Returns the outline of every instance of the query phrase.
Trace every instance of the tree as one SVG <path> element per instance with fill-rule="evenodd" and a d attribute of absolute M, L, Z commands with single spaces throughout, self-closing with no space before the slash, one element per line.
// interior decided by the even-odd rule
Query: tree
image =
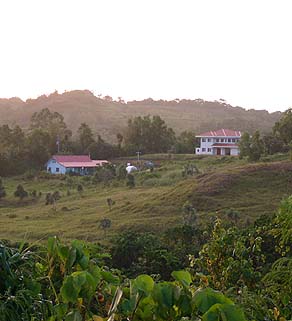
<path fill-rule="evenodd" d="M 0 175 L 13 175 L 18 174 L 26 170 L 26 150 L 25 137 L 24 133 L 18 125 L 11 129 L 8 125 L 0 126 Z"/>
<path fill-rule="evenodd" d="M 282 139 L 287 146 L 292 140 L 292 108 L 290 108 L 284 112 L 280 120 L 276 122 L 273 128 L 273 133 L 278 137 Z"/>
<path fill-rule="evenodd" d="M 27 138 L 27 155 L 30 162 L 35 166 L 39 168 L 43 167 L 50 157 L 50 150 L 51 138 L 48 132 L 42 129 L 35 129 L 30 132 L 28 137 Z"/>
<path fill-rule="evenodd" d="M 196 145 L 196 141 L 197 141 L 195 133 L 191 131 L 183 131 L 177 138 L 175 146 L 175 149 L 176 153 L 194 153 L 194 149 Z"/>
<path fill-rule="evenodd" d="M 246 131 L 241 137 L 240 141 L 239 142 L 240 158 L 242 158 L 250 155 L 250 136 Z"/>
<path fill-rule="evenodd" d="M 262 139 L 261 139 L 259 131 L 256 131 L 251 138 L 248 133 L 244 133 L 241 138 L 239 144 L 240 154 L 240 158 L 247 156 L 249 161 L 255 161 L 259 160 L 264 150 L 264 147 Z"/>
<path fill-rule="evenodd" d="M 102 139 L 100 135 L 98 135 L 97 141 L 92 142 L 87 148 L 86 151 L 90 153 L 91 157 L 94 159 L 105 159 L 112 158 L 119 154 L 119 152 L 118 147 L 112 145 L 106 142 Z"/>
<path fill-rule="evenodd" d="M 31 118 L 31 123 L 30 128 L 31 130 L 40 129 L 48 132 L 50 138 L 49 147 L 49 152 L 52 154 L 57 152 L 58 148 L 63 151 L 67 151 L 69 144 L 69 140 L 73 133 L 68 129 L 63 116 L 57 112 L 52 112 L 47 108 L 40 111 L 33 114 Z"/>
<path fill-rule="evenodd" d="M 252 161 L 258 161 L 260 158 L 263 152 L 264 148 L 263 144 L 259 131 L 256 131 L 253 135 L 251 139 L 250 147 L 250 151 L 249 160 Z"/>
<path fill-rule="evenodd" d="M 24 190 L 23 186 L 20 183 L 17 187 L 16 191 L 14 192 L 14 196 L 20 198 L 18 199 L 22 200 L 26 197 L 28 197 L 28 192 Z"/>
<path fill-rule="evenodd" d="M 78 134 L 78 138 L 80 146 L 80 152 L 83 153 L 87 153 L 88 151 L 89 146 L 95 142 L 93 133 L 91 129 L 86 123 L 82 123 L 79 128 L 77 132 Z"/>
<path fill-rule="evenodd" d="M 128 152 L 133 153 L 137 151 L 148 152 L 166 152 L 174 145 L 175 141 L 175 135 L 172 129 L 167 127 L 164 120 L 161 119 L 160 116 L 152 116 L 154 117 L 147 116 L 141 117 L 139 116 L 129 120 L 128 125 L 125 136 L 125 148 Z"/>
<path fill-rule="evenodd" d="M 3 184 L 1 177 L 0 180 L 0 200 L 6 196 L 6 193 L 5 188 Z"/>
<path fill-rule="evenodd" d="M 285 147 L 285 145 L 282 139 L 278 136 L 271 134 L 267 134 L 262 137 L 264 153 L 267 155 L 270 155 L 281 152 L 285 152 L 287 151 L 287 147 Z"/>

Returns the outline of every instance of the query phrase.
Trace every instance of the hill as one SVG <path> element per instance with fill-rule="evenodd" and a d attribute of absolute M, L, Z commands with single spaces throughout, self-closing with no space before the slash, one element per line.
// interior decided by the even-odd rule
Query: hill
<path fill-rule="evenodd" d="M 243 225 L 248 224 L 263 214 L 273 215 L 283 197 L 292 194 L 292 164 L 284 155 L 282 160 L 264 162 L 256 164 L 248 164 L 243 160 L 223 157 L 217 158 L 211 157 L 199 158 L 193 155 L 179 157 L 170 160 L 160 155 L 151 155 L 159 167 L 152 173 L 142 172 L 136 174 L 137 188 L 128 190 L 124 181 L 113 181 L 110 186 L 99 185 L 93 186 L 88 178 L 80 178 L 74 177 L 75 185 L 81 182 L 84 187 L 84 194 L 80 196 L 74 187 L 67 196 L 68 187 L 65 179 L 56 178 L 33 178 L 28 177 L 8 178 L 4 180 L 8 196 L 0 202 L 0 237 L 12 240 L 28 239 L 34 240 L 57 234 L 64 239 L 70 239 L 75 238 L 95 241 L 104 239 L 104 233 L 99 227 L 99 223 L 102 218 L 110 218 L 113 224 L 108 233 L 109 237 L 115 234 L 128 229 L 159 232 L 168 228 L 182 223 L 182 206 L 187 201 L 191 202 L 198 212 L 198 223 L 207 222 L 216 215 L 224 219 L 228 219 L 226 211 L 231 208 L 239 212 L 238 224 Z M 26 190 L 30 192 L 34 190 L 42 192 L 42 197 L 38 199 L 29 198 L 20 202 L 15 199 L 13 194 L 18 184 L 22 184 Z M 57 212 L 45 204 L 45 193 L 59 190 L 63 196 L 57 203 Z M 190 162 L 196 164 L 200 171 L 199 175 L 183 178 L 181 174 L 182 167 Z M 106 201 L 110 197 L 116 202 L 110 212 Z"/>
<path fill-rule="evenodd" d="M 20 98 L 0 99 L 0 124 L 17 124 L 25 128 L 29 126 L 29 122 L 33 113 L 45 108 L 61 113 L 69 127 L 75 132 L 82 122 L 87 122 L 94 131 L 112 142 L 115 141 L 116 134 L 123 131 L 129 118 L 144 115 L 160 115 L 166 122 L 171 127 L 178 133 L 184 130 L 193 130 L 196 132 L 200 132 L 217 128 L 226 128 L 235 129 L 252 132 L 258 129 L 264 132 L 270 131 L 275 122 L 280 119 L 281 113 L 279 112 L 270 113 L 264 110 L 246 110 L 240 107 L 233 107 L 224 101 L 205 101 L 201 99 L 191 100 L 176 100 L 170 101 L 146 99 L 142 101 L 130 101 L 126 103 L 121 100 L 118 102 L 113 100 L 109 97 L 100 98 L 93 95 L 90 91 L 86 90 L 82 91 L 77 90 L 60 94 L 56 92 L 47 96 L 43 95 L 35 99 L 29 99 L 24 102 Z"/>

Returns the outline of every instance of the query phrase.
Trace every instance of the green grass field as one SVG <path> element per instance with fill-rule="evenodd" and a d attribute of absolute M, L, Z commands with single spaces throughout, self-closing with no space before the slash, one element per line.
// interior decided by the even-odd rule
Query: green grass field
<path fill-rule="evenodd" d="M 79 194 L 75 188 L 70 189 L 70 195 L 67 195 L 68 186 L 65 179 L 51 179 L 16 177 L 3 179 L 7 194 L 7 198 L 0 200 L 0 239 L 19 240 L 25 239 L 31 241 L 45 239 L 51 235 L 57 235 L 66 240 L 75 238 L 93 241 L 107 241 L 115 234 L 128 229 L 159 232 L 182 223 L 182 206 L 187 201 L 191 201 L 198 212 L 199 218 L 198 222 L 207 221 L 214 215 L 226 218 L 225 210 L 232 208 L 240 212 L 239 224 L 247 224 L 263 214 L 272 215 L 283 197 L 292 194 L 292 163 L 288 161 L 287 156 L 279 155 L 264 159 L 263 163 L 247 164 L 246 161 L 235 158 L 219 157 L 197 157 L 193 155 L 145 155 L 143 159 L 151 159 L 158 165 L 157 169 L 152 173 L 141 172 L 136 174 L 136 188 L 132 189 L 127 188 L 124 181 L 113 180 L 108 187 L 101 183 L 95 187 L 85 178 L 74 177 L 74 186 L 81 182 L 84 187 L 83 195 Z M 18 184 L 22 184 L 29 193 L 34 190 L 43 192 L 40 198 L 33 199 L 31 196 L 20 202 L 13 194 Z M 52 209 L 52 205 L 45 205 L 45 193 L 59 190 L 62 196 L 57 203 L 57 210 Z M 194 163 L 200 171 L 198 175 L 182 178 L 182 172 L 183 166 L 188 163 Z M 113 222 L 111 227 L 106 233 L 98 227 L 102 218 L 108 218 Z M 116 202 L 110 212 L 106 200 L 110 197 Z M 124 163 L 125 159 L 120 159 L 116 161 Z"/>

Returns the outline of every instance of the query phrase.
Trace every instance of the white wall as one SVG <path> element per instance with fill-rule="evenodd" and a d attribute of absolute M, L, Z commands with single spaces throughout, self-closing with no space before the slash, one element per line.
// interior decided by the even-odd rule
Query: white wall
<path fill-rule="evenodd" d="M 212 147 L 212 146 L 215 142 L 215 139 L 213 138 L 201 138 L 200 141 L 200 148 L 196 148 L 196 154 L 200 154 L 211 155 L 213 154 Z"/>
<path fill-rule="evenodd" d="M 239 154 L 239 148 L 232 148 L 231 151 L 231 155 L 234 156 L 238 156 Z"/>
<path fill-rule="evenodd" d="M 239 138 L 229 137 L 212 137 L 208 138 L 200 138 L 200 148 L 196 148 L 196 154 L 201 155 L 216 155 L 216 149 L 212 147 L 213 144 L 218 143 L 238 143 Z M 239 154 L 239 149 L 235 148 L 231 148 L 230 155 L 234 156 L 238 156 Z M 225 155 L 225 149 L 221 147 L 221 155 Z"/>
<path fill-rule="evenodd" d="M 47 172 L 51 172 L 53 174 L 65 174 L 66 172 L 66 168 L 62 165 L 56 162 L 54 159 L 50 159 L 47 164 Z M 56 170 L 59 169 L 59 171 Z M 49 169 L 50 167 L 50 171 Z"/>

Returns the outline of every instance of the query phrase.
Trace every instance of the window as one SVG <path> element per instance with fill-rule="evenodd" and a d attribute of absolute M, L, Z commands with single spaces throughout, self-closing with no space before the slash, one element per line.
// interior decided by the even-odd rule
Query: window
<path fill-rule="evenodd" d="M 233 137 L 232 142 L 235 142 L 235 139 Z"/>
<path fill-rule="evenodd" d="M 211 142 L 211 138 L 208 138 L 208 142 Z"/>
<path fill-rule="evenodd" d="M 57 166 L 56 171 L 57 172 L 59 172 L 59 168 Z"/>
<path fill-rule="evenodd" d="M 216 142 L 220 142 L 220 141 L 217 137 Z"/>
<path fill-rule="evenodd" d="M 211 148 L 208 148 L 208 152 L 211 152 Z"/>
<path fill-rule="evenodd" d="M 224 139 L 221 138 L 221 142 L 224 142 Z"/>
<path fill-rule="evenodd" d="M 56 163 L 56 159 L 55 161 L 53 158 L 52 163 Z"/>
<path fill-rule="evenodd" d="M 48 172 L 51 172 L 51 167 L 48 167 Z"/>
<path fill-rule="evenodd" d="M 207 140 L 204 138 L 202 138 L 202 142 L 205 142 Z"/>
<path fill-rule="evenodd" d="M 206 148 L 202 148 L 202 152 L 205 152 L 206 150 Z"/>
<path fill-rule="evenodd" d="M 228 140 L 229 144 L 231 141 L 231 139 L 229 137 Z"/>

